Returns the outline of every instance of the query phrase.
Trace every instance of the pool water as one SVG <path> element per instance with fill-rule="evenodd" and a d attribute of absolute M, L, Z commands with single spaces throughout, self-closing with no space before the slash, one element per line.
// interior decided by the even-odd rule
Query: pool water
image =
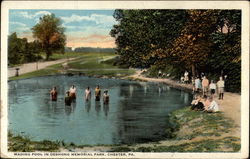
<path fill-rule="evenodd" d="M 172 88 L 166 85 L 144 82 L 138 82 L 125 80 L 93 78 L 82 76 L 68 76 L 60 75 L 58 76 L 50 76 L 11 81 L 9 83 L 8 108 L 9 130 L 14 133 L 30 137 L 33 140 L 57 140 L 69 143 L 94 145 L 99 144 L 128 144 L 159 140 L 167 127 L 167 116 L 170 112 L 188 105 L 192 98 L 190 93 Z M 100 85 L 102 92 L 107 88 L 109 92 L 110 100 L 109 104 L 105 104 L 101 101 L 97 103 L 94 99 L 94 89 L 98 83 Z M 74 84 L 77 89 L 77 101 L 70 106 L 65 106 L 64 102 L 65 92 Z M 53 86 L 57 86 L 58 98 L 57 102 L 51 102 L 49 91 Z M 84 101 L 84 92 L 87 86 L 91 87 L 92 96 L 89 102 Z"/>

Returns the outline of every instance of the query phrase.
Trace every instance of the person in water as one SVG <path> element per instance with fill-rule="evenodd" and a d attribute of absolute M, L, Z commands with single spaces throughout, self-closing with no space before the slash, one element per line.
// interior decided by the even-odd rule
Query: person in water
<path fill-rule="evenodd" d="M 54 88 L 50 91 L 51 99 L 53 101 L 57 101 L 57 92 L 56 87 L 52 87 Z"/>
<path fill-rule="evenodd" d="M 99 85 L 98 85 L 95 90 L 95 99 L 96 101 L 100 101 L 101 94 L 101 90 Z"/>
<path fill-rule="evenodd" d="M 108 90 L 105 90 L 103 96 L 103 100 L 104 104 L 108 104 L 109 102 L 109 97 Z"/>
<path fill-rule="evenodd" d="M 70 96 L 70 92 L 68 91 L 66 92 L 65 101 L 65 105 L 70 106 L 72 102 L 72 100 Z"/>
<path fill-rule="evenodd" d="M 73 84 L 69 91 L 69 95 L 73 102 L 74 100 L 75 102 L 76 96 L 76 88 Z"/>
<path fill-rule="evenodd" d="M 91 99 L 91 91 L 89 87 L 89 85 L 85 91 L 85 100 L 87 101 Z"/>

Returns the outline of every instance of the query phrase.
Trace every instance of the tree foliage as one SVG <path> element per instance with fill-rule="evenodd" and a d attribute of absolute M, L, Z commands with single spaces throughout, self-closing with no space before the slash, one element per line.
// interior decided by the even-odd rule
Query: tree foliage
<path fill-rule="evenodd" d="M 240 90 L 241 42 L 241 10 L 116 10 L 113 17 L 117 20 L 118 24 L 114 25 L 110 33 L 112 37 L 115 38 L 117 46 L 117 52 L 120 56 L 121 62 L 133 67 L 146 67 L 155 66 L 160 69 L 169 68 L 171 64 L 179 71 L 184 70 L 192 70 L 192 76 L 200 72 L 204 72 L 212 78 L 218 79 L 219 76 L 224 75 L 228 75 L 226 86 L 228 90 Z"/>
<path fill-rule="evenodd" d="M 41 51 L 40 47 L 41 48 L 40 44 L 38 41 L 28 42 L 26 38 L 18 38 L 16 33 L 12 33 L 8 38 L 8 64 L 12 65 L 13 64 L 20 64 L 22 63 L 36 61 L 36 60 L 41 57 L 37 54 Z"/>
<path fill-rule="evenodd" d="M 118 22 L 118 24 L 114 26 L 110 33 L 112 37 L 116 37 L 117 52 L 121 55 L 123 62 L 129 65 L 135 67 L 148 67 L 153 64 L 155 64 L 161 56 L 156 56 L 155 52 L 159 50 L 164 50 L 168 48 L 173 39 L 178 36 L 183 25 L 185 20 L 186 14 L 185 10 L 116 10 L 114 13 L 114 17 Z"/>
<path fill-rule="evenodd" d="M 40 19 L 39 23 L 35 25 L 32 29 L 34 38 L 38 39 L 42 46 L 42 47 L 46 54 L 46 59 L 49 59 L 49 57 L 52 53 L 52 51 L 61 50 L 63 53 L 64 51 L 64 47 L 66 43 L 66 37 L 64 34 L 64 27 L 62 27 L 62 23 L 60 19 L 54 16 L 56 15 L 52 14 L 50 15 L 45 15 L 42 17 Z"/>
<path fill-rule="evenodd" d="M 210 36 L 213 33 L 217 26 L 216 24 L 218 16 L 215 15 L 219 14 L 216 11 L 212 10 L 188 10 L 189 18 L 179 37 L 174 41 L 172 46 L 169 50 L 171 56 L 176 56 L 178 57 L 178 61 L 183 61 L 185 64 L 186 68 L 191 68 L 192 66 L 192 73 L 195 77 L 195 66 L 200 65 L 207 61 L 208 55 L 210 54 L 213 43 L 213 42 Z"/>

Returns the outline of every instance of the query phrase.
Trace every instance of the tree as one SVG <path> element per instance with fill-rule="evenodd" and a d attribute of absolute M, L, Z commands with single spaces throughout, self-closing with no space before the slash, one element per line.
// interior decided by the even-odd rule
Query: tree
<path fill-rule="evenodd" d="M 167 49 L 170 45 L 173 40 L 178 36 L 185 22 L 186 12 L 185 10 L 151 10 L 116 10 L 114 13 L 114 17 L 118 22 L 118 24 L 113 26 L 113 28 L 110 33 L 112 37 L 116 39 L 117 48 L 117 52 L 121 57 L 120 59 L 126 64 L 130 66 L 137 67 L 148 67 L 159 62 L 159 60 L 166 58 L 157 53 L 166 53 L 161 51 Z"/>
<path fill-rule="evenodd" d="M 37 54 L 41 52 L 41 47 L 39 42 L 38 41 L 28 42 L 27 38 L 18 38 L 16 33 L 12 33 L 12 34 L 8 36 L 8 64 L 12 65 L 13 64 L 19 64 L 27 62 L 31 62 L 35 61 L 39 58 L 41 58 L 40 55 Z"/>
<path fill-rule="evenodd" d="M 45 15 L 42 17 L 40 19 L 39 23 L 35 25 L 32 29 L 33 34 L 34 38 L 38 39 L 42 46 L 42 47 L 46 54 L 46 60 L 48 60 L 52 53 L 52 51 L 54 51 L 59 50 L 64 51 L 64 47 L 66 43 L 66 37 L 64 34 L 64 30 L 65 30 L 61 25 L 62 23 L 60 19 L 55 17 L 54 13 L 50 15 Z"/>
<path fill-rule="evenodd" d="M 24 41 L 22 39 L 18 38 L 16 33 L 12 33 L 12 34 L 8 36 L 8 64 L 19 64 L 23 62 L 24 60 L 24 58 L 23 53 L 25 52 L 25 48 L 23 43 Z"/>
<path fill-rule="evenodd" d="M 189 10 L 188 12 L 189 16 L 188 20 L 186 24 L 179 37 L 175 39 L 171 48 L 169 49 L 170 55 L 178 58 L 177 62 L 181 61 L 185 63 L 187 68 L 191 68 L 192 70 L 192 75 L 195 76 L 196 74 L 196 67 L 205 63 L 211 51 L 212 45 L 212 40 L 210 35 L 216 30 L 217 24 L 216 26 L 218 12 L 213 10 Z"/>

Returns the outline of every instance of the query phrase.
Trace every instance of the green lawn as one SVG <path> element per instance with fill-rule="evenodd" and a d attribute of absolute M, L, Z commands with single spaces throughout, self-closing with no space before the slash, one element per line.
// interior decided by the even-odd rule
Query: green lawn
<path fill-rule="evenodd" d="M 49 61 L 54 60 L 56 60 L 66 58 L 70 58 L 79 57 L 83 55 L 85 53 L 78 53 L 72 52 L 68 52 L 66 53 L 62 54 L 64 53 L 54 53 L 50 56 Z M 46 54 L 45 53 L 41 53 L 41 55 L 44 59 L 46 56 Z"/>
<path fill-rule="evenodd" d="M 103 61 L 113 58 L 117 55 L 113 53 L 67 53 L 65 54 L 54 54 L 50 57 L 55 59 L 75 57 L 76 59 L 68 63 L 69 67 L 69 69 L 68 70 L 64 70 L 62 66 L 62 64 L 56 64 L 40 70 L 24 74 L 17 77 L 12 77 L 8 79 L 12 80 L 35 77 L 39 76 L 52 75 L 64 73 L 74 73 L 76 74 L 81 73 L 87 76 L 99 76 L 118 77 L 122 77 L 130 75 L 136 72 L 132 69 L 121 69 L 109 63 L 104 63 Z"/>

